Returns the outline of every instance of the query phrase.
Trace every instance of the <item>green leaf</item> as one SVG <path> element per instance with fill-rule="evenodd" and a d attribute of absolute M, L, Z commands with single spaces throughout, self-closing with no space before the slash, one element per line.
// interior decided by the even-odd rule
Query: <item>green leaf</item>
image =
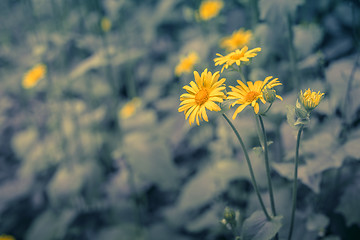
<path fill-rule="evenodd" d="M 222 160 L 214 163 L 206 168 L 192 179 L 184 188 L 180 197 L 179 204 L 180 211 L 184 211 L 200 207 L 207 203 L 214 197 L 221 192 L 224 191 L 230 181 L 239 178 L 248 178 L 248 170 L 245 163 L 240 163 L 236 161 L 228 160 Z"/>
<path fill-rule="evenodd" d="M 162 189 L 168 190 L 177 186 L 178 180 L 178 172 L 173 162 L 170 150 L 170 146 L 166 143 L 164 139 L 158 137 L 154 134 L 142 131 L 138 131 L 127 135 L 124 138 L 124 150 L 127 161 L 131 168 L 136 180 L 140 180 L 135 185 L 156 184 Z"/>
<path fill-rule="evenodd" d="M 298 6 L 302 5 L 304 2 L 304 0 L 290 0 L 292 1 L 284 0 L 260 0 L 259 3 L 260 17 L 261 19 L 265 19 L 269 21 L 275 23 L 279 18 L 285 18 L 289 15 L 295 15 L 296 10 Z"/>
<path fill-rule="evenodd" d="M 72 210 L 65 210 L 57 212 L 51 210 L 47 210 L 38 217 L 31 226 L 29 230 L 26 235 L 26 240 L 36 240 L 40 239 L 44 240 L 63 239 L 67 231 L 68 226 L 73 220 L 76 216 L 76 211 Z"/>
<path fill-rule="evenodd" d="M 336 212 L 338 212 L 344 215 L 346 222 L 347 226 L 349 227 L 354 224 L 356 224 L 360 227 L 360 210 L 359 206 L 360 192 L 360 185 L 359 183 L 360 181 L 356 181 L 356 182 L 348 186 L 345 191 L 340 200 L 340 202 L 337 208 L 336 207 Z"/>
<path fill-rule="evenodd" d="M 282 216 L 276 216 L 272 219 L 269 221 L 266 217 L 262 211 L 255 211 L 250 217 L 245 220 L 242 231 L 242 236 L 243 240 L 268 240 L 274 237 L 278 231 L 279 231 L 282 226 Z"/>

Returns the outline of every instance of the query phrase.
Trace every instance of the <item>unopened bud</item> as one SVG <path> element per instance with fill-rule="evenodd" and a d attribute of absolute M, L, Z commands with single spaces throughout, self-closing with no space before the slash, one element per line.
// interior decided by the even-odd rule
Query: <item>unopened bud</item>
<path fill-rule="evenodd" d="M 273 103 L 275 101 L 276 97 L 276 91 L 273 89 L 264 88 L 262 91 L 264 100 L 269 103 Z"/>
<path fill-rule="evenodd" d="M 298 118 L 305 119 L 309 117 L 309 114 L 303 106 L 303 105 L 300 104 L 299 101 L 296 102 L 295 113 Z"/>
<path fill-rule="evenodd" d="M 225 207 L 224 214 L 224 220 L 225 218 L 226 222 L 231 223 L 235 222 L 235 219 L 236 215 L 234 210 L 228 207 Z"/>

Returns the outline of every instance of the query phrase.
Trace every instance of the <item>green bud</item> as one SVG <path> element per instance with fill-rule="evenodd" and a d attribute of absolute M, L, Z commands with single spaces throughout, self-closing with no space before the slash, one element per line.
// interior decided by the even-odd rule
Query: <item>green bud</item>
<path fill-rule="evenodd" d="M 269 103 L 273 103 L 275 101 L 276 97 L 276 91 L 273 89 L 264 88 L 262 91 L 264 100 Z"/>
<path fill-rule="evenodd" d="M 231 224 L 235 222 L 235 219 L 236 215 L 234 210 L 228 207 L 225 207 L 224 214 L 224 218 L 226 221 L 226 222 Z"/>
<path fill-rule="evenodd" d="M 309 112 L 305 109 L 303 105 L 299 103 L 299 101 L 297 100 L 295 108 L 295 113 L 298 118 L 303 119 L 307 119 L 309 116 Z"/>

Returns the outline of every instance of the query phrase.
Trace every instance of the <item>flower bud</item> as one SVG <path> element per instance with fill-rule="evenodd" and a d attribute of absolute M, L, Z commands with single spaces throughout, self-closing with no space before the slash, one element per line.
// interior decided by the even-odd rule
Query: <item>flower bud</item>
<path fill-rule="evenodd" d="M 316 92 L 318 93 L 312 91 L 309 89 L 303 93 L 302 90 L 300 91 L 299 96 L 299 100 L 301 104 L 305 109 L 308 112 L 310 112 L 318 106 L 323 97 L 324 93 L 320 93 L 320 91 Z"/>
<path fill-rule="evenodd" d="M 228 207 L 225 207 L 224 214 L 224 219 L 225 219 L 227 223 L 233 224 L 235 221 L 235 219 L 236 215 L 234 210 Z"/>
<path fill-rule="evenodd" d="M 264 100 L 269 103 L 273 103 L 275 101 L 276 97 L 276 91 L 273 89 L 264 88 L 262 91 Z"/>
<path fill-rule="evenodd" d="M 297 100 L 295 108 L 295 113 L 298 118 L 305 119 L 309 117 L 309 113 L 308 112 L 303 106 L 303 105 L 300 104 L 298 100 Z"/>

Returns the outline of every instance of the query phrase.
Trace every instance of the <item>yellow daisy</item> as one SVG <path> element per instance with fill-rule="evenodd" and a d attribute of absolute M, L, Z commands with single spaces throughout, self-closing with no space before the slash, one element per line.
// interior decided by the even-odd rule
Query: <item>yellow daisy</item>
<path fill-rule="evenodd" d="M 190 73 L 197 62 L 199 58 L 198 54 L 195 52 L 191 52 L 186 56 L 181 59 L 179 63 L 176 67 L 175 69 L 175 73 L 178 77 L 179 76 L 184 73 Z"/>
<path fill-rule="evenodd" d="M 303 93 L 302 90 L 300 91 L 299 98 L 300 102 L 308 112 L 309 112 L 316 108 L 319 104 L 323 97 L 324 93 L 321 93 L 319 90 L 316 94 L 315 90 L 314 92 L 309 89 Z"/>
<path fill-rule="evenodd" d="M 223 8 L 223 2 L 218 0 L 210 0 L 206 1 L 203 1 L 200 6 L 199 9 L 199 16 L 201 20 L 208 20 L 217 16 L 222 8 Z"/>
<path fill-rule="evenodd" d="M 243 47 L 247 45 L 250 41 L 252 37 L 252 33 L 250 30 L 246 30 L 246 31 L 242 28 L 237 31 L 233 32 L 234 33 L 230 36 L 223 38 L 220 43 L 220 47 L 226 49 L 226 51 L 230 52 Z"/>
<path fill-rule="evenodd" d="M 197 71 L 194 71 L 194 76 L 195 82 L 191 80 L 190 84 L 183 87 L 187 92 L 180 96 L 180 100 L 181 102 L 178 111 L 180 112 L 184 112 L 185 116 L 185 119 L 189 118 L 190 125 L 196 120 L 197 125 L 199 125 L 199 119 L 202 120 L 209 121 L 206 113 L 206 109 L 213 111 L 220 111 L 220 108 L 215 102 L 221 103 L 226 97 L 223 91 L 226 87 L 223 85 L 226 79 L 225 78 L 219 79 L 220 75 L 219 72 L 212 73 L 206 69 L 205 69 L 201 75 L 201 77 Z"/>
<path fill-rule="evenodd" d="M 217 53 L 216 55 L 220 57 L 214 59 L 215 65 L 215 66 L 220 65 L 224 65 L 222 68 L 221 72 L 223 72 L 224 68 L 226 69 L 230 66 L 236 63 L 236 65 L 240 66 L 241 62 L 248 62 L 250 57 L 251 58 L 257 56 L 257 52 L 261 52 L 261 48 L 255 48 L 248 51 L 248 47 L 244 46 L 240 51 L 240 49 L 236 49 L 236 50 L 224 56 L 222 55 Z"/>
<path fill-rule="evenodd" d="M 278 80 L 278 78 L 273 79 L 269 82 L 270 79 L 274 77 L 270 76 L 266 77 L 264 81 L 257 81 L 254 83 L 250 81 L 247 82 L 247 85 L 242 82 L 243 81 L 238 80 L 239 85 L 235 87 L 229 86 L 232 90 L 228 95 L 227 99 L 234 99 L 236 100 L 231 106 L 238 104 L 241 104 L 236 110 L 232 118 L 235 119 L 238 113 L 240 113 L 246 106 L 251 105 L 254 109 L 254 111 L 257 115 L 259 111 L 259 105 L 258 101 L 259 99 L 265 104 L 266 102 L 263 96 L 263 89 L 270 89 L 276 86 L 282 85 Z M 275 96 L 281 100 L 282 100 L 281 96 L 277 95 Z"/>
<path fill-rule="evenodd" d="M 102 28 L 103 32 L 108 32 L 111 28 L 112 24 L 109 18 L 105 17 L 104 16 L 101 20 L 100 26 L 101 24 L 101 30 Z"/>
<path fill-rule="evenodd" d="M 38 82 L 40 80 L 45 76 L 46 72 L 46 66 L 43 64 L 38 64 L 35 66 L 26 73 L 23 78 L 22 85 L 26 89 L 34 87 Z"/>
<path fill-rule="evenodd" d="M 0 240 L 14 240 L 16 239 L 12 236 L 8 235 L 0 235 Z"/>
<path fill-rule="evenodd" d="M 127 119 L 134 115 L 135 113 L 141 105 L 141 101 L 140 98 L 133 98 L 133 99 L 124 105 L 119 112 L 119 117 L 122 119 Z"/>

